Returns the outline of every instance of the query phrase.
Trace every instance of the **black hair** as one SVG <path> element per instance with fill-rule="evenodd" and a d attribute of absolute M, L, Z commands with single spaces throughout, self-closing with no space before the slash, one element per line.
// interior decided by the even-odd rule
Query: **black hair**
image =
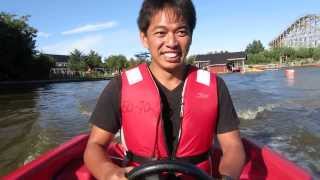
<path fill-rule="evenodd" d="M 173 8 L 175 12 L 178 17 L 182 17 L 186 22 L 191 33 L 192 33 L 195 27 L 196 23 L 196 12 L 193 4 L 191 0 L 144 0 L 144 1 L 140 10 L 138 20 L 138 26 L 140 31 L 146 34 L 150 24 L 151 18 L 158 12 L 167 8 Z"/>

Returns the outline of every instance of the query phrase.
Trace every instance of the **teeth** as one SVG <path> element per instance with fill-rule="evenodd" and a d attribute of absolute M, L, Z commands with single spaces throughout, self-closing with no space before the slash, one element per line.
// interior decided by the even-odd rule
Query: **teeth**
<path fill-rule="evenodd" d="M 178 56 L 178 53 L 165 53 L 164 55 L 168 58 L 174 58 Z"/>

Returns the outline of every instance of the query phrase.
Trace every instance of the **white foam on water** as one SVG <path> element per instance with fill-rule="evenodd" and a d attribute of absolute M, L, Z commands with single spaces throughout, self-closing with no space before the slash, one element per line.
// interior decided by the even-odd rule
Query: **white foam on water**
<path fill-rule="evenodd" d="M 93 113 L 88 111 L 82 110 L 81 113 L 82 114 L 88 117 L 92 116 L 90 115 Z"/>
<path fill-rule="evenodd" d="M 28 154 L 27 158 L 25 159 L 23 163 L 24 165 L 32 161 L 37 157 L 42 154 L 45 149 L 45 147 L 47 147 L 50 142 L 50 141 L 49 137 L 44 134 L 40 133 L 39 134 L 37 138 L 37 141 L 32 147 Z"/>
<path fill-rule="evenodd" d="M 270 138 L 270 142 L 268 142 L 268 147 L 269 145 L 272 149 L 276 149 L 281 152 L 281 149 L 285 148 L 289 148 L 290 147 L 288 143 L 288 142 L 290 138 L 290 137 L 279 136 L 275 136 Z"/>
<path fill-rule="evenodd" d="M 243 119 L 250 120 L 252 120 L 256 118 L 258 114 L 263 112 L 266 111 L 273 111 L 271 110 L 279 106 L 279 104 L 268 104 L 264 106 L 259 106 L 255 109 L 249 109 L 242 111 L 244 110 L 240 110 L 240 112 L 238 114 L 239 117 Z"/>
<path fill-rule="evenodd" d="M 95 107 L 97 100 L 98 99 L 82 99 L 84 98 L 78 100 L 79 107 L 79 110 L 81 114 L 87 116 L 85 117 L 90 117 Z"/>
<path fill-rule="evenodd" d="M 24 165 L 34 160 L 36 156 L 32 155 L 30 155 L 24 160 L 23 165 Z"/>

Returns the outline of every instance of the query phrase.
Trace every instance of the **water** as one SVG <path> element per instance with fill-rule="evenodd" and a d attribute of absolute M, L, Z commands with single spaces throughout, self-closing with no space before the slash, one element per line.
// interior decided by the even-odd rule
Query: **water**
<path fill-rule="evenodd" d="M 228 85 L 231 94 L 238 114 L 241 119 L 241 134 L 268 146 L 312 172 L 314 176 L 320 176 L 320 76 L 320 68 L 296 68 L 294 79 L 286 77 L 283 70 L 258 73 L 234 74 L 221 75 Z M 98 81 L 94 82 L 80 82 L 18 87 L 0 87 L 0 176 L 35 158 L 35 157 L 80 133 L 87 132 L 89 128 L 88 119 L 99 95 L 108 81 Z"/>
<path fill-rule="evenodd" d="M 312 172 L 314 176 L 320 177 L 320 82 L 320 68 L 296 68 L 294 77 L 291 78 L 286 76 L 283 70 L 277 71 L 268 71 L 261 73 L 254 73 L 242 75 L 236 74 L 224 75 L 223 77 L 227 84 L 235 104 L 236 109 L 241 120 L 241 133 L 245 136 L 267 145 L 278 152 L 284 155 L 289 159 Z"/>
<path fill-rule="evenodd" d="M 34 86 L 28 86 L 4 88 L 0 88 L 0 169 L 0 176 L 30 161 L 43 152 L 56 146 L 80 133 L 88 132 L 89 127 L 88 118 L 95 105 L 97 99 L 103 88 L 107 83 L 107 81 L 62 83 Z"/>

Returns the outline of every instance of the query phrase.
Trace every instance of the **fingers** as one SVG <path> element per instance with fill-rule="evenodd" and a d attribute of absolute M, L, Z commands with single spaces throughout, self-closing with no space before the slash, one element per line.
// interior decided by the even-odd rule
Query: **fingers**
<path fill-rule="evenodd" d="M 132 166 L 128 166 L 130 167 L 126 167 L 124 168 L 125 172 L 124 174 L 125 178 L 128 178 L 128 173 L 135 167 Z"/>
<path fill-rule="evenodd" d="M 125 167 L 125 171 L 128 173 L 129 172 L 135 167 L 131 166 L 128 166 L 130 167 Z"/>

